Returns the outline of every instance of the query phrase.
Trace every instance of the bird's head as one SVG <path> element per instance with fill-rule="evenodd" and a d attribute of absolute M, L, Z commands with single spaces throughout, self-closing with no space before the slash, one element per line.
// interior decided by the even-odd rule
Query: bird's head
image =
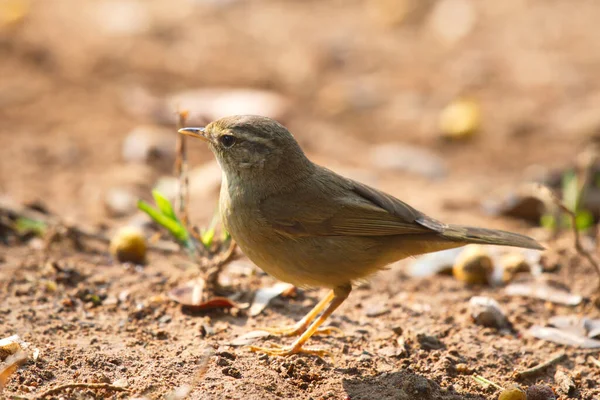
<path fill-rule="evenodd" d="M 282 177 L 291 174 L 297 174 L 300 170 L 305 169 L 311 164 L 290 132 L 282 125 L 276 121 L 267 117 L 250 115 L 224 117 L 201 128 L 184 128 L 179 130 L 180 133 L 201 139 L 207 142 L 224 172 L 228 175 L 233 174 L 247 178 L 257 179 L 261 175 L 277 174 Z"/>

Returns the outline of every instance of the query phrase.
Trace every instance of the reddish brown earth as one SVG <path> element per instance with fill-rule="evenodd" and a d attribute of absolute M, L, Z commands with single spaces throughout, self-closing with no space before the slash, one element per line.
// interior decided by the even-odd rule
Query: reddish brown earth
<path fill-rule="evenodd" d="M 138 32 L 107 33 L 106 18 L 127 13 L 110 2 L 63 0 L 59 3 L 32 0 L 30 12 L 17 25 L 0 27 L 0 195 L 16 203 L 39 201 L 62 218 L 89 226 L 118 227 L 129 220 L 108 215 L 102 202 L 107 189 L 124 186 L 146 199 L 158 176 L 170 174 L 169 167 L 124 163 L 121 145 L 133 127 L 156 124 L 153 114 L 133 94 L 139 86 L 157 96 L 204 87 L 245 87 L 274 90 L 290 100 L 290 108 L 281 118 L 313 159 L 390 192 L 436 218 L 451 222 L 515 230 L 542 238 L 544 233 L 523 222 L 485 215 L 477 203 L 508 192 L 533 175 L 534 167 L 557 168 L 572 164 L 580 149 L 600 126 L 599 45 L 596 24 L 600 15 L 600 4 L 593 1 L 553 1 L 457 2 L 470 5 L 475 19 L 470 33 L 451 45 L 437 38 L 431 28 L 435 2 L 403 1 L 414 9 L 394 26 L 389 20 L 399 6 L 387 1 L 130 1 L 135 18 L 148 17 Z M 560 240 L 547 242 L 549 258 L 561 267 L 551 275 L 587 298 L 576 308 L 506 296 L 502 288 L 468 287 L 449 276 L 409 278 L 405 261 L 356 288 L 331 320 L 345 335 L 313 338 L 310 343 L 332 351 L 333 357 L 268 358 L 226 343 L 256 327 L 287 324 L 302 317 L 325 291 L 301 289 L 295 297 L 275 299 L 259 317 L 249 317 L 244 310 L 189 312 L 165 297 L 168 291 L 195 276 L 184 256 L 150 254 L 148 266 L 137 268 L 113 264 L 104 245 L 77 251 L 65 240 L 45 254 L 30 243 L 0 245 L 0 338 L 17 333 L 41 352 L 38 361 L 28 361 L 10 378 L 2 396 L 29 399 L 58 385 L 77 382 L 110 383 L 126 379 L 129 393 L 74 388 L 60 393 L 56 398 L 162 398 L 184 384 L 193 387 L 189 399 L 497 399 L 498 390 L 481 386 L 472 379 L 476 373 L 506 388 L 515 383 L 513 372 L 544 362 L 563 349 L 567 359 L 533 379 L 517 382 L 525 386 L 543 381 L 556 389 L 555 372 L 560 368 L 573 376 L 577 387 L 569 398 L 600 399 L 600 367 L 589 362 L 588 351 L 543 342 L 523 334 L 533 324 L 544 324 L 552 315 L 600 315 L 589 299 L 597 282 L 592 268 L 575 254 L 568 232 Z M 421 146 L 439 155 L 446 164 L 447 176 L 437 180 L 375 166 L 367 154 L 371 146 L 392 142 Z M 459 94 L 471 95 L 482 107 L 482 128 L 469 142 L 451 143 L 440 140 L 436 120 L 442 108 Z M 489 296 L 501 303 L 518 334 L 505 334 L 473 324 L 468 314 L 468 300 L 475 295 Z M 230 268 L 223 274 L 250 298 L 252 291 L 276 282 L 258 271 L 248 275 Z M 199 227 L 209 224 L 216 198 L 214 191 L 192 205 L 192 219 Z M 192 167 L 212 159 L 208 150 L 192 142 L 190 161 Z M 72 272 L 66 278 L 50 266 L 51 261 Z M 291 339 L 272 338 L 262 342 L 289 343 Z M 125 20 L 120 29 L 131 29 L 135 21 Z M 144 113 L 132 115 L 130 108 L 141 108 Z M 198 376 L 204 362 L 209 364 L 204 375 Z"/>

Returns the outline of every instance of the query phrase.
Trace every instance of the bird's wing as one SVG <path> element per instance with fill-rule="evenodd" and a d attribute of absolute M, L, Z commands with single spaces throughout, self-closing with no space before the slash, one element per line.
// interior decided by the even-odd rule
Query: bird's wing
<path fill-rule="evenodd" d="M 318 174 L 317 178 L 295 187 L 293 197 L 287 192 L 269 196 L 260 203 L 260 211 L 263 217 L 274 229 L 287 236 L 379 236 L 443 232 L 444 225 L 430 218 L 396 198 L 373 188 L 335 174 L 324 169 L 322 174 Z M 334 174 L 333 180 L 329 174 Z"/>

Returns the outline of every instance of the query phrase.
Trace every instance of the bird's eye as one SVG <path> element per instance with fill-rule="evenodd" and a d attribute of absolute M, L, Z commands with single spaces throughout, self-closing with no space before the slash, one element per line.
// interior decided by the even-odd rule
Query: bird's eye
<path fill-rule="evenodd" d="M 236 142 L 236 138 L 234 136 L 230 135 L 222 135 L 221 137 L 220 135 L 219 141 L 223 147 L 228 148 L 232 147 L 235 143 Z"/>

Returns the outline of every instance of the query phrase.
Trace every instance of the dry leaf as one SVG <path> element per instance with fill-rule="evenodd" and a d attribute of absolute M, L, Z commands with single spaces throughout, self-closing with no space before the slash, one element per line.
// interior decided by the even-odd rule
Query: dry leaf
<path fill-rule="evenodd" d="M 520 282 L 511 284 L 505 288 L 506 294 L 514 296 L 521 296 L 539 299 L 565 305 L 574 306 L 580 304 L 582 300 L 582 296 L 573 294 L 562 288 L 555 286 L 543 281 L 532 281 L 530 282 Z"/>
<path fill-rule="evenodd" d="M 6 359 L 6 364 L 7 364 L 4 368 L 0 369 L 0 392 L 1 392 L 9 378 L 28 358 L 27 353 L 20 351 L 17 353 L 12 355 Z"/>
<path fill-rule="evenodd" d="M 280 295 L 285 292 L 290 290 L 294 288 L 294 285 L 286 283 L 281 282 L 267 288 L 262 288 L 257 291 L 255 295 L 254 301 L 249 311 L 249 316 L 255 316 L 261 313 L 272 299 Z"/>
<path fill-rule="evenodd" d="M 232 300 L 225 297 L 215 297 L 205 300 L 205 295 L 204 291 L 205 287 L 205 281 L 202 279 L 197 279 L 175 288 L 168 293 L 168 297 L 172 300 L 188 308 L 196 310 L 201 310 L 217 308 L 227 308 L 238 307 L 238 305 Z"/>
<path fill-rule="evenodd" d="M 1 339 L 0 340 L 0 360 L 4 360 L 9 356 L 14 354 L 28 347 L 28 343 L 24 342 L 19 335 L 14 335 Z"/>
<path fill-rule="evenodd" d="M 532 336 L 544 340 L 564 345 L 577 347 L 581 348 L 592 349 L 600 348 L 600 340 L 597 340 L 585 337 L 572 332 L 560 330 L 560 329 L 549 327 L 545 327 L 534 325 L 527 332 Z"/>
<path fill-rule="evenodd" d="M 574 315 L 568 316 L 555 316 L 549 319 L 549 324 L 554 327 L 561 330 L 566 331 L 582 336 L 586 336 L 590 338 L 595 338 L 600 335 L 600 319 L 592 319 L 585 317 L 581 317 Z"/>

